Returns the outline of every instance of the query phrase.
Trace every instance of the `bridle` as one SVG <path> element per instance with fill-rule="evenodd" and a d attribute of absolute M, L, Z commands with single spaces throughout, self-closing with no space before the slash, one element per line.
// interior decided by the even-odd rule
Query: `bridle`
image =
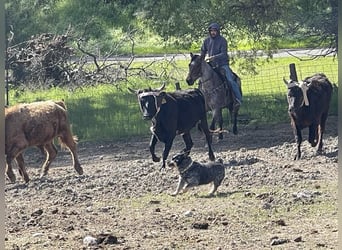
<path fill-rule="evenodd" d="M 148 96 L 152 96 L 154 99 L 154 103 L 156 110 L 156 112 L 153 118 L 159 113 L 161 105 L 165 103 L 166 103 L 166 99 L 164 98 L 159 102 L 160 97 L 158 100 L 159 94 L 159 92 L 154 92 L 148 91 L 150 92 L 145 92 L 138 94 L 139 106 L 141 110 L 141 112 L 143 112 L 143 108 L 140 100 L 144 97 Z"/>

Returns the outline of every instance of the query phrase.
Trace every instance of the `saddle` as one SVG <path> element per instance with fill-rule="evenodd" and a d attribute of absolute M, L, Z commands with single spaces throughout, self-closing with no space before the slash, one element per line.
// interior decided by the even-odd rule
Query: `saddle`
<path fill-rule="evenodd" d="M 230 92 L 232 93 L 231 89 L 231 85 L 227 83 L 229 82 L 228 81 L 225 74 L 225 71 L 219 67 L 218 66 L 215 62 L 211 61 L 210 63 L 209 61 L 209 64 L 216 73 L 217 73 L 221 80 L 224 84 L 225 90 L 226 88 L 227 96 Z"/>

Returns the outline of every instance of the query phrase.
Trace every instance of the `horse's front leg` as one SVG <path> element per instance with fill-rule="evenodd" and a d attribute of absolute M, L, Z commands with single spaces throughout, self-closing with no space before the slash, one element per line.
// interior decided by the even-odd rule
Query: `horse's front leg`
<path fill-rule="evenodd" d="M 222 132 L 223 128 L 223 124 L 222 109 L 217 109 L 213 110 L 213 118 L 212 123 L 210 127 L 210 128 L 213 132 L 215 129 L 215 124 L 218 123 L 219 129 L 219 135 L 218 137 L 220 140 L 223 139 L 223 135 Z"/>

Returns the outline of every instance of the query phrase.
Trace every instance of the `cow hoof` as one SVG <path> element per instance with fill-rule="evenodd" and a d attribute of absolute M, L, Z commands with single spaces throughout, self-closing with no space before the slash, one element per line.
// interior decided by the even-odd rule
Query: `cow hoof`
<path fill-rule="evenodd" d="M 211 155 L 210 153 L 209 158 L 211 161 L 215 161 L 215 157 L 212 153 Z"/>
<path fill-rule="evenodd" d="M 295 162 L 296 160 L 300 160 L 300 157 L 299 156 L 295 156 L 294 158 Z"/>
<path fill-rule="evenodd" d="M 79 166 L 80 167 L 75 168 L 76 172 L 80 175 L 83 175 L 84 171 L 83 173 L 83 168 Z"/>
<path fill-rule="evenodd" d="M 11 183 L 15 183 L 16 182 L 16 178 L 14 174 L 13 173 L 9 174 L 7 172 L 7 176 L 9 180 Z"/>
<path fill-rule="evenodd" d="M 152 157 L 153 162 L 160 162 L 160 157 L 159 157 L 153 156 L 155 157 Z"/>
<path fill-rule="evenodd" d="M 26 182 L 27 184 L 30 180 L 29 177 L 24 177 L 25 184 Z"/>

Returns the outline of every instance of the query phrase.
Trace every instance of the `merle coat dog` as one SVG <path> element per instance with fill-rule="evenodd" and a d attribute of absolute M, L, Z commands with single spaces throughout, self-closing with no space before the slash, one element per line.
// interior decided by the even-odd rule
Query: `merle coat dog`
<path fill-rule="evenodd" d="M 225 168 L 221 159 L 216 162 L 212 162 L 204 164 L 198 163 L 200 162 L 193 161 L 189 155 L 189 152 L 183 152 L 175 155 L 169 163 L 168 165 L 171 167 L 176 167 L 179 172 L 179 180 L 178 185 L 176 191 L 171 195 L 177 195 L 181 190 L 184 193 L 190 188 L 195 186 L 213 183 L 213 187 L 208 195 L 214 194 L 217 190 L 225 176 Z"/>

